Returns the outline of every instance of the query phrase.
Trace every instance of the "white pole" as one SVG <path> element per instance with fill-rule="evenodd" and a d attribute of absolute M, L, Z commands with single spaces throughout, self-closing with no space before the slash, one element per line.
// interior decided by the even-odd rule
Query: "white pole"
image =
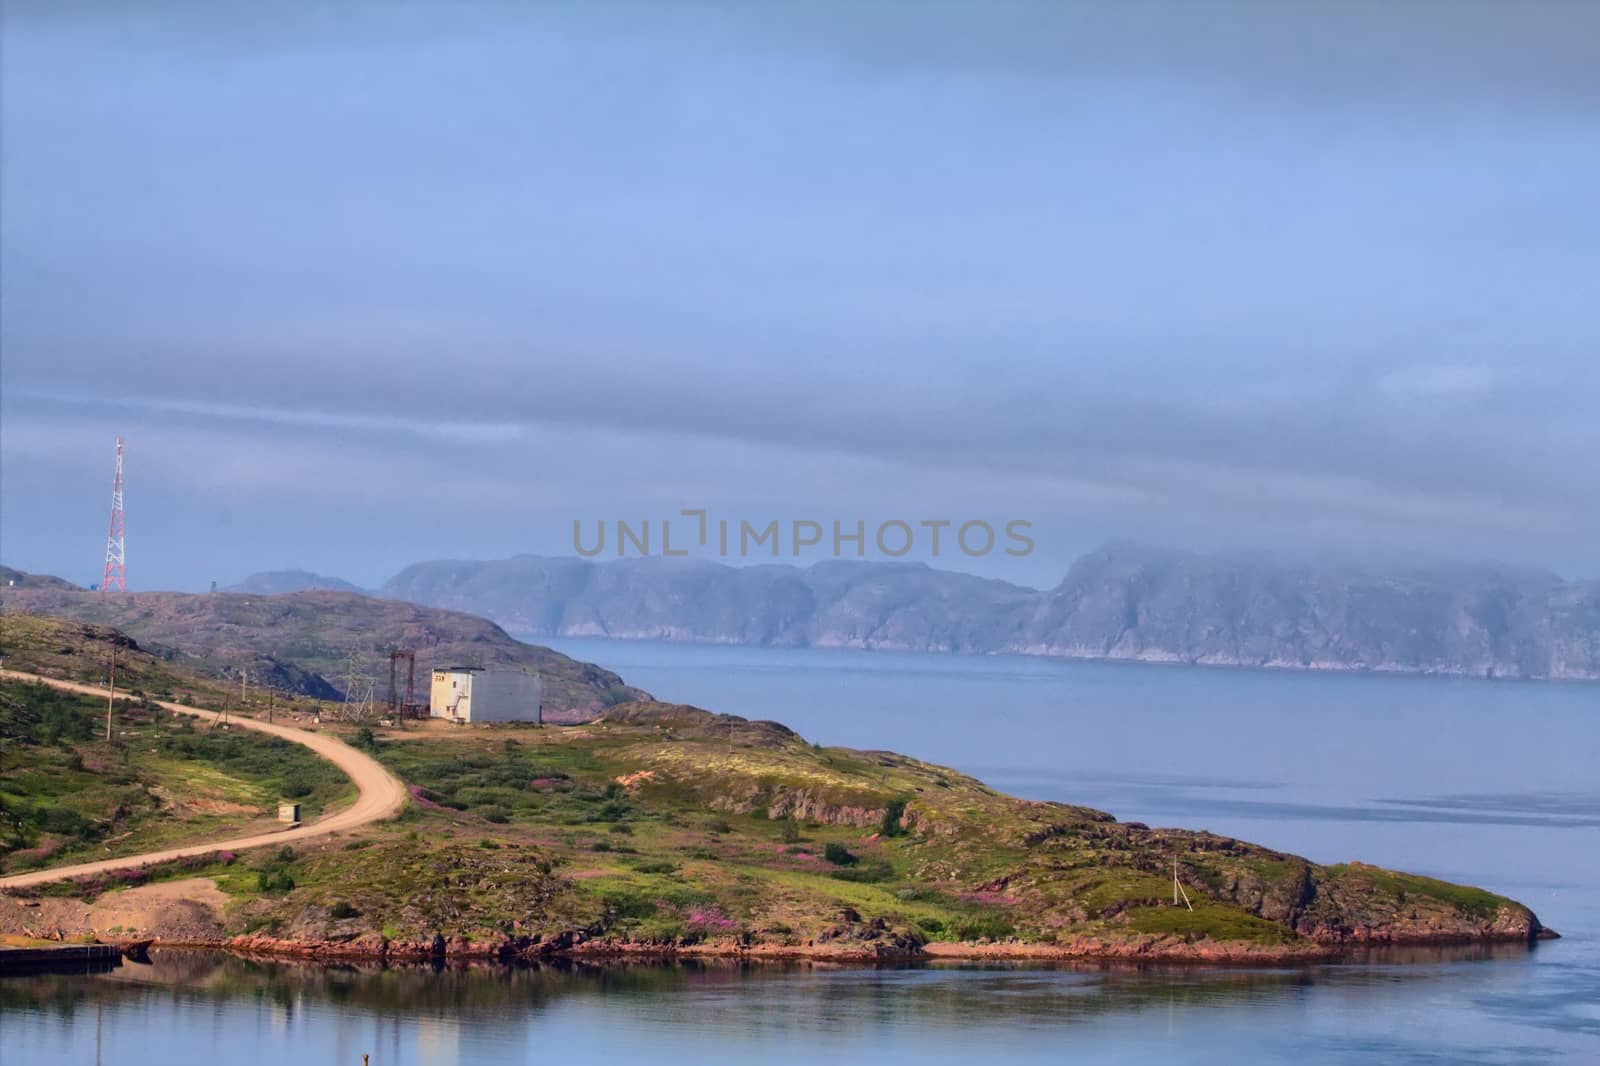
<path fill-rule="evenodd" d="M 108 685 L 108 701 L 105 730 L 105 740 L 109 743 L 112 739 L 112 727 L 113 709 L 115 698 L 115 673 L 117 657 L 117 645 L 113 636 L 111 651 L 111 656 Z"/>

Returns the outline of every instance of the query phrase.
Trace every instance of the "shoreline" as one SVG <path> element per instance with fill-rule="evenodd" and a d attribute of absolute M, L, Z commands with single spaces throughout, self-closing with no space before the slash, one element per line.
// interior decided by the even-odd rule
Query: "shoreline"
<path fill-rule="evenodd" d="M 507 629 L 513 638 L 525 643 L 547 641 L 648 644 L 761 651 L 805 651 L 984 659 L 1015 658 L 1032 661 L 1129 666 L 1155 666 L 1276 675 L 1324 675 L 1545 685 L 1600 686 L 1600 672 L 1556 676 L 1509 674 L 1387 665 L 1332 663 L 1249 662 L 1222 658 L 1191 658 L 1175 655 L 1113 655 L 1064 651 L 1005 649 L 978 651 L 916 647 L 886 643 L 866 644 L 760 644 L 732 640 L 692 639 L 650 635 L 638 636 L 607 634 L 537 634 L 530 631 Z"/>
<path fill-rule="evenodd" d="M 576 962 L 598 965 L 696 960 L 862 964 L 948 962 L 1072 962 L 1137 965 L 1214 966 L 1302 965 L 1314 963 L 1362 963 L 1362 956 L 1375 953 L 1426 954 L 1432 949 L 1445 952 L 1533 950 L 1539 941 L 1561 938 L 1554 930 L 1543 929 L 1534 937 L 1507 935 L 1484 937 L 1450 936 L 1352 940 L 1339 943 L 1251 944 L 1247 942 L 1193 941 L 1150 935 L 1114 941 L 1087 936 L 1057 943 L 1006 941 L 992 943 L 943 941 L 914 946 L 857 943 L 745 944 L 732 939 L 681 945 L 599 938 L 578 939 L 566 934 L 549 939 L 503 938 L 477 941 L 459 936 L 397 942 L 374 936 L 339 940 L 290 939 L 251 934 L 215 939 L 156 939 L 151 947 L 223 952 L 248 957 L 316 962 L 332 965 L 361 962 L 418 964 Z"/>

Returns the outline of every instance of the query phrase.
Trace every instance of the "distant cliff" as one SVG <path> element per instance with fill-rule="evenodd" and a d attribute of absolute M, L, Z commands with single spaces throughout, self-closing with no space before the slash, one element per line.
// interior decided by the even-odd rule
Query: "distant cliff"
<path fill-rule="evenodd" d="M 483 615 L 522 636 L 590 636 L 766 646 L 840 647 L 970 653 L 996 653 L 1321 670 L 1355 670 L 1542 679 L 1600 679 L 1600 582 L 1567 582 L 1541 571 L 1484 565 L 1378 570 L 1347 566 L 1263 562 L 1115 544 L 1080 558 L 1057 588 L 1038 590 L 916 564 L 832 561 L 805 568 L 778 565 L 730 567 L 702 560 L 653 558 L 601 562 L 528 556 L 489 562 L 428 562 L 409 567 L 383 586 L 382 596 Z"/>

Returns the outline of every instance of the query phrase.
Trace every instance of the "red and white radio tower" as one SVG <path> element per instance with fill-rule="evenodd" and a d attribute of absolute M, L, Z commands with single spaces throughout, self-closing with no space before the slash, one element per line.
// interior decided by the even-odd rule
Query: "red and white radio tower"
<path fill-rule="evenodd" d="M 116 440 L 115 473 L 107 541 L 104 572 L 101 591 L 106 592 L 111 590 L 114 580 L 118 591 L 126 592 L 123 496 L 123 439 L 119 436 Z"/>

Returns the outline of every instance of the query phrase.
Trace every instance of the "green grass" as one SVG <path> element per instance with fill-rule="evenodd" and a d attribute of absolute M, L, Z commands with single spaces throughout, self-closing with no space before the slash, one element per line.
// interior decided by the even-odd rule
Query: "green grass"
<path fill-rule="evenodd" d="M 1360 881 L 1392 897 L 1395 902 L 1402 905 L 1418 900 L 1434 900 L 1450 905 L 1463 914 L 1486 919 L 1493 918 L 1502 906 L 1513 905 L 1511 901 L 1479 888 L 1455 884 L 1417 875 L 1389 871 L 1374 867 L 1340 864 L 1328 867 L 1329 872 L 1340 878 Z"/>
<path fill-rule="evenodd" d="M 357 912 L 344 919 L 392 936 L 554 934 L 576 929 L 642 939 L 740 937 L 869 942 L 880 934 L 912 939 L 1056 942 L 1085 935 L 1115 941 L 1137 934 L 1268 946 L 1294 942 L 1292 930 L 1252 914 L 1264 885 L 1279 892 L 1308 869 L 1315 885 L 1338 880 L 1341 913 L 1364 920 L 1403 900 L 1427 913 L 1492 915 L 1500 899 L 1480 890 L 1363 867 L 1318 868 L 1295 858 L 1218 837 L 1123 825 L 1096 810 L 1008 798 L 960 774 L 898 755 L 814 747 L 785 729 L 654 704 L 625 707 L 614 721 L 548 729 L 375 730 L 356 741 L 412 785 L 420 800 L 395 821 L 367 828 L 360 842 L 324 841 L 288 856 L 260 852 L 214 870 L 220 886 L 236 900 L 227 918 L 232 929 L 290 929 L 310 915 Z M 190 787 L 239 803 L 257 786 L 247 769 L 272 749 L 211 749 L 216 740 L 191 730 L 130 765 L 101 764 L 80 718 L 39 707 L 29 759 L 48 748 L 56 759 L 93 761 L 103 789 L 145 787 L 140 772 L 169 778 L 188 765 Z M 1168 906 L 1174 854 L 1196 910 Z M 285 767 L 277 767 L 276 788 L 300 787 Z M 36 779 L 29 787 L 44 797 L 50 782 Z"/>
<path fill-rule="evenodd" d="M 1111 869 L 1103 879 L 1093 880 L 1075 895 L 1090 916 L 1094 917 L 1124 908 L 1130 903 L 1147 903 L 1161 900 L 1172 895 L 1172 882 L 1170 878 L 1126 869 Z"/>
<path fill-rule="evenodd" d="M 19 870 L 133 853 L 178 840 L 204 839 L 273 815 L 280 800 L 295 799 L 309 817 L 352 794 L 351 785 L 341 772 L 299 745 L 238 730 L 222 730 L 133 703 L 118 703 L 113 718 L 114 740 L 103 740 L 105 703 L 99 698 L 66 693 L 44 686 L 0 681 L 0 870 Z"/>
<path fill-rule="evenodd" d="M 1258 876 L 1265 884 L 1274 886 L 1286 884 L 1299 877 L 1304 869 L 1304 864 L 1295 860 L 1289 860 L 1258 858 L 1251 858 L 1244 861 L 1245 867 Z"/>
<path fill-rule="evenodd" d="M 1179 914 L 1161 905 L 1171 892 L 1171 879 L 1125 843 L 1103 814 L 1059 805 L 1019 803 L 956 774 L 896 755 L 815 748 L 794 735 L 735 723 L 730 751 L 726 720 L 667 708 L 658 720 L 630 710 L 622 720 L 511 736 L 504 732 L 377 738 L 376 755 L 439 806 L 424 813 L 464 834 L 490 828 L 547 844 L 573 908 L 604 916 L 602 924 L 622 935 L 677 926 L 690 906 L 709 906 L 746 929 L 780 928 L 813 937 L 845 908 L 938 939 L 1045 939 L 1080 930 L 1114 937 L 1135 931 L 1263 944 L 1292 940 L 1293 932 L 1213 896 L 1248 871 L 1267 884 L 1285 883 L 1301 869 L 1300 860 L 1263 851 L 1186 849 L 1184 877 L 1199 910 Z M 837 809 L 845 824 L 794 819 L 794 796 L 803 797 L 808 811 Z M 916 827 L 940 823 L 937 833 Z"/>
<path fill-rule="evenodd" d="M 1285 944 L 1295 939 L 1294 935 L 1280 925 L 1257 917 L 1235 907 L 1200 900 L 1193 911 L 1182 905 L 1167 905 L 1135 908 L 1125 913 L 1128 927 L 1139 933 L 1219 941 L 1239 941 L 1268 945 Z"/>

